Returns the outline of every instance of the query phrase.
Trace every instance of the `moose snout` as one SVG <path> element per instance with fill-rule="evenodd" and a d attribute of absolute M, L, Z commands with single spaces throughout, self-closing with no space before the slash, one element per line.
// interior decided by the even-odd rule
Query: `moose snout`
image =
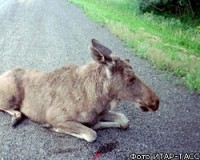
<path fill-rule="evenodd" d="M 158 98 L 154 98 L 156 99 L 146 102 L 146 104 L 143 100 L 143 104 L 142 102 L 140 107 L 142 111 L 146 112 L 150 111 L 154 111 L 158 110 L 159 106 L 159 99 Z"/>

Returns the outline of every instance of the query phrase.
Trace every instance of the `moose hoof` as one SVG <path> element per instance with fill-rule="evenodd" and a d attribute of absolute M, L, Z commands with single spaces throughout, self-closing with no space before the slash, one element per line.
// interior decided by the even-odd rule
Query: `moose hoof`
<path fill-rule="evenodd" d="M 15 117 L 12 117 L 11 121 L 11 125 L 14 129 L 15 128 L 19 121 L 19 119 Z"/>
<path fill-rule="evenodd" d="M 120 126 L 122 129 L 127 129 L 129 126 L 129 121 L 125 115 L 123 114 L 119 114 L 120 116 L 119 120 Z"/>
<path fill-rule="evenodd" d="M 97 137 L 97 133 L 94 131 L 93 131 L 89 134 L 84 134 L 83 137 L 87 142 L 94 142 L 95 141 Z"/>
<path fill-rule="evenodd" d="M 122 125 L 121 124 L 121 128 L 125 130 L 129 128 L 129 124 L 127 123 Z"/>

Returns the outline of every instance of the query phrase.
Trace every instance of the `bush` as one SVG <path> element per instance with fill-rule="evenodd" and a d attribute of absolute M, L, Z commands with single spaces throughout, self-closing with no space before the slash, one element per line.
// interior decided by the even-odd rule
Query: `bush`
<path fill-rule="evenodd" d="M 137 0 L 139 6 L 139 10 L 143 12 L 152 11 L 159 12 L 163 12 L 172 14 L 177 16 L 188 15 L 193 18 L 199 16 L 200 14 L 200 1 L 198 0 Z"/>

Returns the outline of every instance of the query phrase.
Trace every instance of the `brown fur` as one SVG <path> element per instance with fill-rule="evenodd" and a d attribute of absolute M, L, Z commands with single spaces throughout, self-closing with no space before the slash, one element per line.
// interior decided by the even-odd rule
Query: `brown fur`
<path fill-rule="evenodd" d="M 32 120 L 52 127 L 52 130 L 72 135 L 86 140 L 90 143 L 96 139 L 96 132 L 87 126 L 92 126 L 94 129 L 112 127 L 117 127 L 128 128 L 128 119 L 123 114 L 114 112 L 110 107 L 115 107 L 118 100 L 123 99 L 128 100 L 137 104 L 145 111 L 158 109 L 159 102 L 158 98 L 154 92 L 135 75 L 128 61 L 129 60 L 122 60 L 119 58 L 114 56 L 110 56 L 111 52 L 108 48 L 102 45 L 97 40 L 92 40 L 92 45 L 91 50 L 94 61 L 82 67 L 77 66 L 72 64 L 55 70 L 51 72 L 41 72 L 32 70 L 16 69 L 7 72 L 0 76 L 0 109 L 10 114 L 15 117 L 13 121 L 15 122 L 21 118 L 21 113 L 22 113 Z"/>

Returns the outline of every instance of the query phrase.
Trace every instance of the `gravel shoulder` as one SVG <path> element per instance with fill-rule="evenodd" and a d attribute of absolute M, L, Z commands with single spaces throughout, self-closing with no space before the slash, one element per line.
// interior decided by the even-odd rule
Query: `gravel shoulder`
<path fill-rule="evenodd" d="M 133 153 L 148 154 L 152 155 L 156 153 L 171 153 L 178 154 L 183 153 L 200 152 L 200 95 L 192 94 L 183 87 L 175 85 L 176 78 L 171 78 L 167 81 L 168 73 L 156 69 L 146 61 L 139 58 L 130 50 L 116 37 L 103 27 L 90 21 L 82 12 L 78 7 L 64 0 L 59 0 L 55 1 L 51 0 L 0 0 L 0 73 L 12 68 L 21 67 L 46 71 L 52 70 L 61 66 L 72 62 L 81 65 L 85 64 L 91 60 L 88 48 L 90 45 L 91 38 L 95 38 L 113 50 L 113 52 L 123 58 L 129 58 L 136 73 L 157 92 L 160 98 L 160 109 L 154 113 L 144 113 L 129 103 L 127 102 L 121 102 L 118 110 L 126 115 L 130 121 L 130 127 L 128 130 L 112 129 L 106 129 L 97 131 L 98 137 L 94 143 L 88 143 L 68 135 L 58 134 L 41 127 L 41 126 L 26 119 L 14 130 L 10 125 L 11 117 L 4 113 L 0 112 L 0 159 L 54 159 L 58 160 L 63 159 L 84 159 L 82 160 L 94 159 L 95 152 L 103 151 L 100 160 L 119 160 L 128 159 L 129 155 Z"/>

